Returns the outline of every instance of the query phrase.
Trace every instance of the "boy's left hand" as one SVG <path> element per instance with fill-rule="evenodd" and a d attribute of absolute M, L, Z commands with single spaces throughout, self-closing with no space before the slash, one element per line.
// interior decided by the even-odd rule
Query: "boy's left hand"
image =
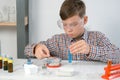
<path fill-rule="evenodd" d="M 80 53 L 83 54 L 89 54 L 90 48 L 89 44 L 86 43 L 85 40 L 80 40 L 74 43 L 69 46 L 70 50 L 71 53 L 74 54 Z"/>

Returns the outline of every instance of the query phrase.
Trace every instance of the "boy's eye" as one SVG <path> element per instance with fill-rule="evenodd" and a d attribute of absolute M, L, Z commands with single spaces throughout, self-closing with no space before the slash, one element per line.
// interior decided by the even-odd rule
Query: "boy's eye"
<path fill-rule="evenodd" d="M 67 24 L 63 24 L 63 26 L 67 26 Z"/>
<path fill-rule="evenodd" d="M 73 27 L 77 25 L 77 23 L 74 23 L 70 25 L 73 26 Z"/>

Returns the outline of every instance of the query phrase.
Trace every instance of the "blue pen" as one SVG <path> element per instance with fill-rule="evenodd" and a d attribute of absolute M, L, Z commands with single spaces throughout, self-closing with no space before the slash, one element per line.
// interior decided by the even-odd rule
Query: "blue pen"
<path fill-rule="evenodd" d="M 68 62 L 71 63 L 72 63 L 72 53 L 71 55 L 69 48 L 68 51 Z"/>

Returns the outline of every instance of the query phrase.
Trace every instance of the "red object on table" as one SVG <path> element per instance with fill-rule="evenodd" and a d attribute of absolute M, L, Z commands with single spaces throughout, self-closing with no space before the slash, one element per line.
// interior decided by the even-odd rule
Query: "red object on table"
<path fill-rule="evenodd" d="M 105 72 L 105 74 L 101 76 L 102 78 L 107 80 L 114 79 L 120 77 L 120 64 L 116 64 L 112 65 L 112 61 L 110 60 L 108 60 L 107 65 L 108 66 L 104 68 Z"/>

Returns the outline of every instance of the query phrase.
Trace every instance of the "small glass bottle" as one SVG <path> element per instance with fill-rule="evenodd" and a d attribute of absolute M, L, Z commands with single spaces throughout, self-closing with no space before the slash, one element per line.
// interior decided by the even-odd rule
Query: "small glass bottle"
<path fill-rule="evenodd" d="M 4 57 L 3 60 L 3 68 L 4 70 L 8 70 L 8 61 L 7 57 Z"/>
<path fill-rule="evenodd" d="M 11 57 L 8 61 L 8 71 L 9 73 L 13 72 L 13 59 Z"/>
<path fill-rule="evenodd" d="M 0 69 L 2 69 L 2 57 L 0 55 Z"/>

